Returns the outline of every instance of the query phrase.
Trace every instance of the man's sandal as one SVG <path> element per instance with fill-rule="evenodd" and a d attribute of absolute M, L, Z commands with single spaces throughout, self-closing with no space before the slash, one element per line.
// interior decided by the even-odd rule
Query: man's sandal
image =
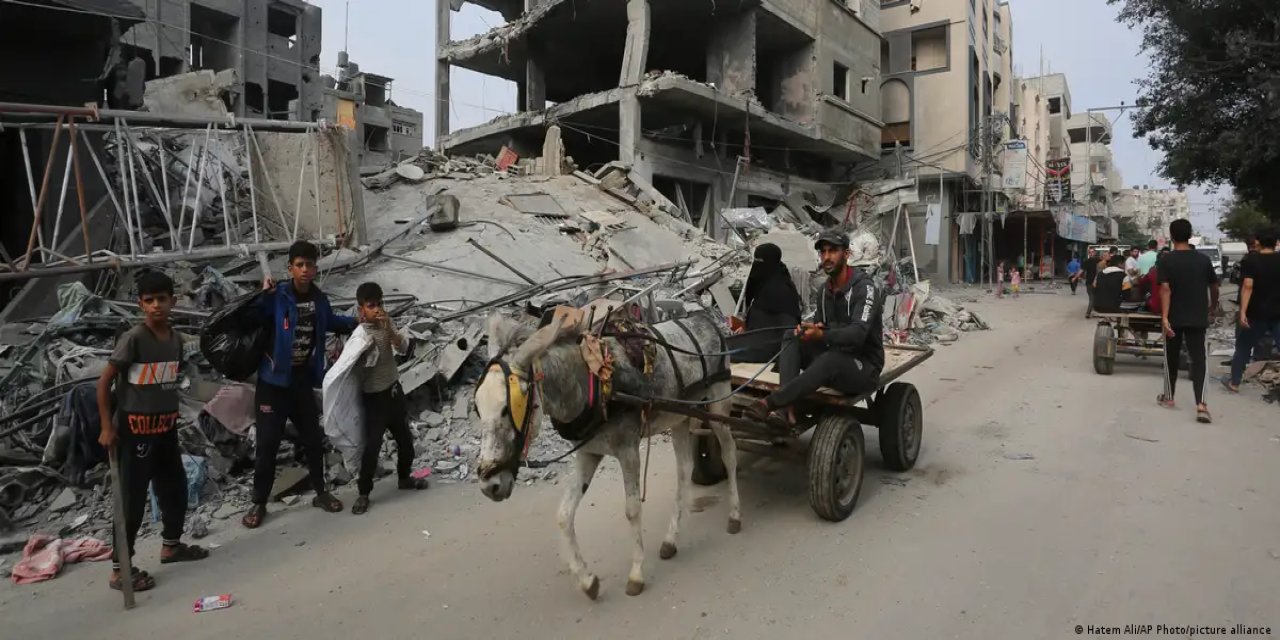
<path fill-rule="evenodd" d="M 266 517 L 267 513 L 266 506 L 258 504 L 253 504 L 245 514 L 242 519 L 242 525 L 247 528 L 252 529 L 256 529 L 262 524 Z"/>
<path fill-rule="evenodd" d="M 197 561 L 209 557 L 209 551 L 206 549 L 197 545 L 188 545 L 183 543 L 179 543 L 175 545 L 163 545 L 160 561 L 161 564 L 166 564 L 182 562 Z M 166 555 L 164 552 L 172 549 L 172 553 Z"/>
<path fill-rule="evenodd" d="M 360 495 L 354 502 L 351 511 L 352 514 L 357 515 L 363 515 L 368 511 L 370 504 L 369 496 Z"/>
<path fill-rule="evenodd" d="M 341 512 L 343 508 L 342 502 L 332 494 L 326 491 L 322 493 L 317 494 L 313 500 L 312 505 L 325 511 L 331 513 Z"/>
<path fill-rule="evenodd" d="M 423 490 L 429 488 L 429 481 L 425 478 L 403 478 L 398 481 L 398 489 L 403 490 Z"/>
<path fill-rule="evenodd" d="M 1207 424 L 1212 424 L 1212 418 L 1210 413 L 1207 408 L 1197 408 L 1196 413 L 1196 419 L 1198 423 Z"/>
<path fill-rule="evenodd" d="M 132 571 L 132 590 L 135 592 L 146 591 L 152 589 L 156 586 L 156 582 L 154 578 L 144 570 L 134 567 Z M 109 582 L 109 588 L 117 591 L 122 590 L 122 585 L 121 576 L 117 574 Z"/>

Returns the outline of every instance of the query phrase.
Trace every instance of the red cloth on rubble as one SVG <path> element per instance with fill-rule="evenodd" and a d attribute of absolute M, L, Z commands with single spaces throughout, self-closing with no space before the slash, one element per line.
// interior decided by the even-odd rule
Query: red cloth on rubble
<path fill-rule="evenodd" d="M 64 564 L 85 561 L 99 561 L 111 559 L 112 549 L 106 542 L 88 536 L 72 540 L 66 540 L 43 534 L 33 534 L 23 549 L 23 557 L 10 573 L 15 584 L 29 584 L 49 580 L 56 577 Z"/>

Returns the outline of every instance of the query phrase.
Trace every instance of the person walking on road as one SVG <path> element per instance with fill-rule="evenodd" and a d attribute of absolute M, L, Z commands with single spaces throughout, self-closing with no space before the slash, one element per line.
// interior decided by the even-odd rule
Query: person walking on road
<path fill-rule="evenodd" d="M 1245 368 L 1252 357 L 1254 349 L 1263 336 L 1271 335 L 1276 344 L 1280 346 L 1280 254 L 1276 253 L 1277 232 L 1274 228 L 1257 233 L 1258 251 L 1245 256 L 1240 263 L 1241 279 L 1239 303 L 1239 326 L 1229 381 L 1224 379 L 1224 386 L 1231 392 L 1238 392 Z"/>
<path fill-rule="evenodd" d="M 1076 255 L 1072 254 L 1071 258 L 1066 267 L 1067 272 L 1072 295 L 1076 295 L 1079 282 L 1082 275 L 1082 269 L 1080 261 Z"/>
<path fill-rule="evenodd" d="M 1196 403 L 1196 420 L 1207 425 L 1212 421 L 1204 396 L 1205 378 L 1207 374 L 1206 351 L 1206 334 L 1212 313 L 1218 308 L 1219 284 L 1212 262 L 1209 257 L 1196 251 L 1189 243 L 1193 230 L 1189 220 L 1179 219 L 1170 224 L 1170 233 L 1174 247 L 1172 252 L 1160 259 L 1157 274 L 1161 287 L 1162 325 L 1165 336 L 1165 390 L 1156 400 L 1165 408 L 1175 408 L 1175 393 L 1181 353 L 1185 345 L 1191 361 L 1191 376 Z"/>
<path fill-rule="evenodd" d="M 1088 297 L 1087 308 L 1085 316 L 1087 320 L 1092 317 L 1095 293 L 1095 280 L 1099 270 L 1101 258 L 1095 248 L 1089 248 L 1087 256 L 1081 268 L 1087 296 Z"/>

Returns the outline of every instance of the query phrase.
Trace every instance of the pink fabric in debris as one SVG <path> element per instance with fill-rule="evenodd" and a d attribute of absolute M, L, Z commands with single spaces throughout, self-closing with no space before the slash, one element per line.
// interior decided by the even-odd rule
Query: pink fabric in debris
<path fill-rule="evenodd" d="M 99 561 L 111 559 L 112 548 L 103 541 L 90 537 L 84 537 L 72 540 L 66 540 L 43 534 L 33 534 L 24 549 L 22 558 L 12 571 L 11 576 L 15 584 L 29 584 L 49 580 L 56 577 L 64 564 L 85 561 Z"/>
<path fill-rule="evenodd" d="M 243 383 L 231 383 L 220 388 L 213 398 L 204 405 L 203 410 L 208 413 L 229 431 L 239 436 L 244 436 L 255 422 L 255 386 Z"/>

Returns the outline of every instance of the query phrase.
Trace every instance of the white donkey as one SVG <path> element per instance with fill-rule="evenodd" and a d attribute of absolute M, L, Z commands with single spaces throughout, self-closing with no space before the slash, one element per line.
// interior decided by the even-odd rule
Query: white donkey
<path fill-rule="evenodd" d="M 559 423 L 583 423 L 578 418 L 588 417 L 600 389 L 593 387 L 586 360 L 579 345 L 581 327 L 564 325 L 559 317 L 537 331 L 494 313 L 489 320 L 489 353 L 492 364 L 476 388 L 475 403 L 483 434 L 478 469 L 484 495 L 497 502 L 510 497 L 520 465 L 541 421 L 540 410 Z M 644 590 L 641 488 L 642 462 L 639 443 L 646 436 L 640 409 L 615 403 L 607 407 L 607 418 L 591 431 L 587 442 L 575 453 L 575 472 L 558 510 L 562 553 L 581 589 L 593 600 L 599 595 L 599 579 L 587 569 L 577 542 L 574 523 L 577 508 L 605 454 L 620 461 L 626 498 L 625 512 L 634 537 L 632 559 L 626 593 L 635 596 Z M 727 416 L 730 406 L 731 385 L 726 374 L 728 359 L 724 354 L 699 357 L 658 348 L 648 377 L 629 362 L 617 338 L 604 338 L 613 355 L 613 388 L 636 396 L 674 398 L 692 402 L 708 402 L 707 411 Z M 688 511 L 692 470 L 691 417 L 655 412 L 649 418 L 648 435 L 670 431 L 674 447 L 677 473 L 676 506 L 660 551 L 661 559 L 675 557 L 681 518 Z M 652 326 L 662 340 L 682 351 L 722 354 L 724 341 L 711 317 L 694 317 Z M 727 426 L 711 422 L 727 472 L 730 495 L 728 533 L 739 533 L 741 526 L 735 443 Z M 712 384 L 693 385 L 709 378 Z"/>

